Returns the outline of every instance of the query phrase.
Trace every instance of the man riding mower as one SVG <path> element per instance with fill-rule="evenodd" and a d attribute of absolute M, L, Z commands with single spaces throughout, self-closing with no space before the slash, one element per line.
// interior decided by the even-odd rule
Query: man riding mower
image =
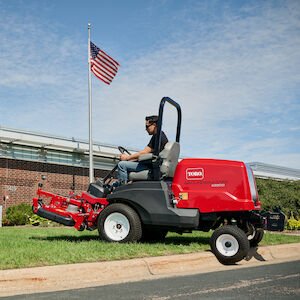
<path fill-rule="evenodd" d="M 251 168 L 242 162 L 216 159 L 186 158 L 179 161 L 181 124 L 182 116 L 180 104 L 165 96 L 160 103 L 152 152 L 138 155 L 138 163 L 142 163 L 148 168 L 129 172 L 127 183 L 113 188 L 97 183 L 90 184 L 88 190 L 80 195 L 60 196 L 38 189 L 38 197 L 33 199 L 33 209 L 36 214 L 46 218 L 68 226 L 73 226 L 78 230 L 92 230 L 97 228 L 101 239 L 111 242 L 134 242 L 154 240 L 163 241 L 168 231 L 180 233 L 191 232 L 195 230 L 207 231 L 214 230 L 210 240 L 211 250 L 222 264 L 234 264 L 247 256 L 250 246 L 255 246 L 261 241 L 263 234 L 264 218 L 260 215 L 261 205 L 258 196 L 255 180 Z M 162 149 L 162 124 L 164 108 L 166 103 L 177 110 L 177 118 L 176 137 L 175 141 L 168 141 Z M 101 182 L 107 182 L 115 174 L 116 166 Z M 123 158 L 131 155 L 126 149 L 118 147 L 122 154 L 126 152 L 128 156 L 122 155 Z M 43 199 L 50 197 L 50 203 L 46 205 Z"/>

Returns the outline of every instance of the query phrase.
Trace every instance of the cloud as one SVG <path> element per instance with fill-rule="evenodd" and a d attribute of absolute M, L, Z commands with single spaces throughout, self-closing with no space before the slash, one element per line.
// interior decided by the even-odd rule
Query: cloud
<path fill-rule="evenodd" d="M 87 57 L 81 56 L 85 51 L 86 46 L 76 42 L 76 36 L 62 36 L 58 31 L 59 24 L 48 23 L 38 17 L 25 14 L 9 13 L 3 10 L 0 16 L 0 25 L 2 29 L 0 33 L 1 54 L 0 59 L 0 87 L 2 92 L 0 112 L 3 117 L 1 124 L 15 128 L 32 130 L 55 134 L 59 133 L 63 135 L 76 134 L 75 128 L 78 124 L 83 111 L 88 109 L 80 109 L 80 105 L 85 107 L 86 102 L 87 86 L 82 84 L 87 74 L 86 65 Z M 87 125 L 83 125 L 83 131 L 87 132 Z"/>
<path fill-rule="evenodd" d="M 121 69 L 110 87 L 93 78 L 93 108 L 94 140 L 136 148 L 143 148 L 149 139 L 144 132 L 144 115 L 157 113 L 159 101 L 163 96 L 169 96 L 181 104 L 183 112 L 182 139 L 182 156 L 215 157 L 284 164 L 300 168 L 299 145 L 300 49 L 300 10 L 298 1 L 279 1 L 234 7 L 224 3 L 219 10 L 213 2 L 186 2 L 184 9 L 170 13 L 170 24 L 180 24 L 171 30 L 167 40 L 156 40 L 152 47 L 138 53 L 120 55 Z M 12 19 L 1 14 L 0 23 L 1 28 L 0 41 L 4 54 L 0 56 L 0 86 L 8 95 L 12 89 L 23 98 L 18 101 L 14 99 L 13 120 L 8 121 L 11 127 L 32 129 L 36 128 L 47 133 L 60 133 L 67 136 L 87 137 L 87 90 L 86 49 L 85 42 L 75 36 L 61 36 L 57 30 L 58 24 L 46 24 L 41 20 L 16 16 Z M 174 113 L 166 111 L 165 129 L 175 127 Z M 12 107 L 8 100 L 1 100 L 6 104 L 0 108 L 1 115 L 11 114 Z M 32 106 L 26 109 L 23 104 L 26 100 Z M 175 130 L 166 131 L 171 137 Z M 153 15 L 156 6 L 149 10 Z M 171 5 L 167 1 L 160 5 Z M 11 27 L 14 37 L 11 41 Z M 35 119 L 42 119 L 37 125 Z"/>
<path fill-rule="evenodd" d="M 108 105 L 105 110 L 108 114 L 111 107 L 118 107 L 112 113 L 119 125 L 109 129 L 109 138 L 116 142 L 118 136 L 124 136 L 124 143 L 128 142 L 128 131 L 134 131 L 141 126 L 141 118 L 149 111 L 155 110 L 161 97 L 165 95 L 172 97 L 181 103 L 183 110 L 183 139 L 182 152 L 185 156 L 202 154 L 213 156 L 222 153 L 236 159 L 253 160 L 256 156 L 264 159 L 260 154 L 263 148 L 265 159 L 275 152 L 269 141 L 277 127 L 282 136 L 275 136 L 274 141 L 280 142 L 290 127 L 297 128 L 299 111 L 299 74 L 300 64 L 299 11 L 297 2 L 288 2 L 286 7 L 271 7 L 267 6 L 256 8 L 246 8 L 251 12 L 241 17 L 229 14 L 212 28 L 212 24 L 205 25 L 201 20 L 193 21 L 191 34 L 177 33 L 177 40 L 154 50 L 128 63 L 125 70 L 121 69 L 120 74 L 112 89 L 102 97 Z M 283 157 L 289 153 L 291 147 L 296 154 L 300 143 L 289 138 L 281 149 Z M 139 130 L 132 144 L 138 148 L 144 141 L 143 134 Z M 252 152 L 243 146 L 250 143 L 252 147 Z M 271 118 L 273 123 L 266 124 L 265 118 Z M 99 103 L 98 113 L 104 107 Z M 201 27 L 200 34 L 197 36 L 197 29 Z M 210 28 L 213 33 L 205 35 Z M 128 124 L 128 113 L 132 124 Z M 100 129 L 101 118 L 97 122 Z M 300 167 L 299 159 L 295 165 Z M 104 124 L 103 130 L 109 126 Z M 227 145 L 231 145 L 230 153 Z M 127 115 L 122 108 L 126 108 Z"/>

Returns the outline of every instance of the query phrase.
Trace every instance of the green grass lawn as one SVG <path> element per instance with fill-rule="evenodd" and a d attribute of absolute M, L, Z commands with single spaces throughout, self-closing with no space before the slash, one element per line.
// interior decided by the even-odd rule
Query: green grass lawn
<path fill-rule="evenodd" d="M 99 240 L 97 231 L 90 232 L 88 231 L 78 232 L 74 228 L 58 227 L 53 228 L 33 227 L 6 227 L 0 228 L 0 269 L 5 269 L 40 266 L 62 264 L 116 260 L 144 257 L 197 252 L 210 250 L 209 239 L 212 233 L 196 232 L 189 234 L 180 235 L 170 232 L 164 242 L 158 243 L 139 243 L 127 244 L 109 243 Z M 260 245 L 269 245 L 300 242 L 300 237 L 277 234 L 266 233 Z"/>

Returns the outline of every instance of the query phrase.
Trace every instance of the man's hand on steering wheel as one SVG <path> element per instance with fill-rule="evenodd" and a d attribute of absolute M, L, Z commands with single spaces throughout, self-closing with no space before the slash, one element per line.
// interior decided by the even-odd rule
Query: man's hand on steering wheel
<path fill-rule="evenodd" d="M 120 158 L 121 161 L 125 161 L 129 160 L 129 157 L 131 154 L 128 150 L 123 147 L 119 146 L 118 148 L 121 153 Z"/>
<path fill-rule="evenodd" d="M 129 159 L 129 155 L 125 154 L 121 154 L 120 156 L 120 160 L 123 161 L 128 161 Z"/>
<path fill-rule="evenodd" d="M 117 167 L 117 163 L 114 168 L 104 177 L 103 181 L 106 185 L 110 184 L 113 178 L 113 173 L 116 171 Z M 118 146 L 118 150 L 121 152 L 121 156 L 127 154 L 124 154 L 125 152 L 129 155 L 127 155 L 128 157 L 131 153 L 125 148 L 121 146 Z M 120 158 L 122 161 L 121 157 Z"/>

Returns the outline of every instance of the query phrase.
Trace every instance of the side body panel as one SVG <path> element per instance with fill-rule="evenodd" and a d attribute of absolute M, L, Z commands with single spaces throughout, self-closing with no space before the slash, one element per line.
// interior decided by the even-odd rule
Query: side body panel
<path fill-rule="evenodd" d="M 163 181 L 138 181 L 118 188 L 111 194 L 107 196 L 107 200 L 109 203 L 118 202 L 123 202 L 134 208 L 140 216 L 143 224 L 148 225 L 158 225 L 168 227 L 185 228 L 189 228 L 193 229 L 198 227 L 199 219 L 199 213 L 198 209 L 182 209 L 174 207 L 171 203 L 172 197 L 171 184 Z"/>
<path fill-rule="evenodd" d="M 231 211 L 248 211 L 260 209 L 260 203 L 258 198 L 254 201 L 251 194 L 246 165 L 242 162 L 225 160 L 209 159 L 184 159 L 178 163 L 173 180 L 172 188 L 174 195 L 178 202 L 177 208 L 197 208 L 202 213 L 222 212 Z"/>

